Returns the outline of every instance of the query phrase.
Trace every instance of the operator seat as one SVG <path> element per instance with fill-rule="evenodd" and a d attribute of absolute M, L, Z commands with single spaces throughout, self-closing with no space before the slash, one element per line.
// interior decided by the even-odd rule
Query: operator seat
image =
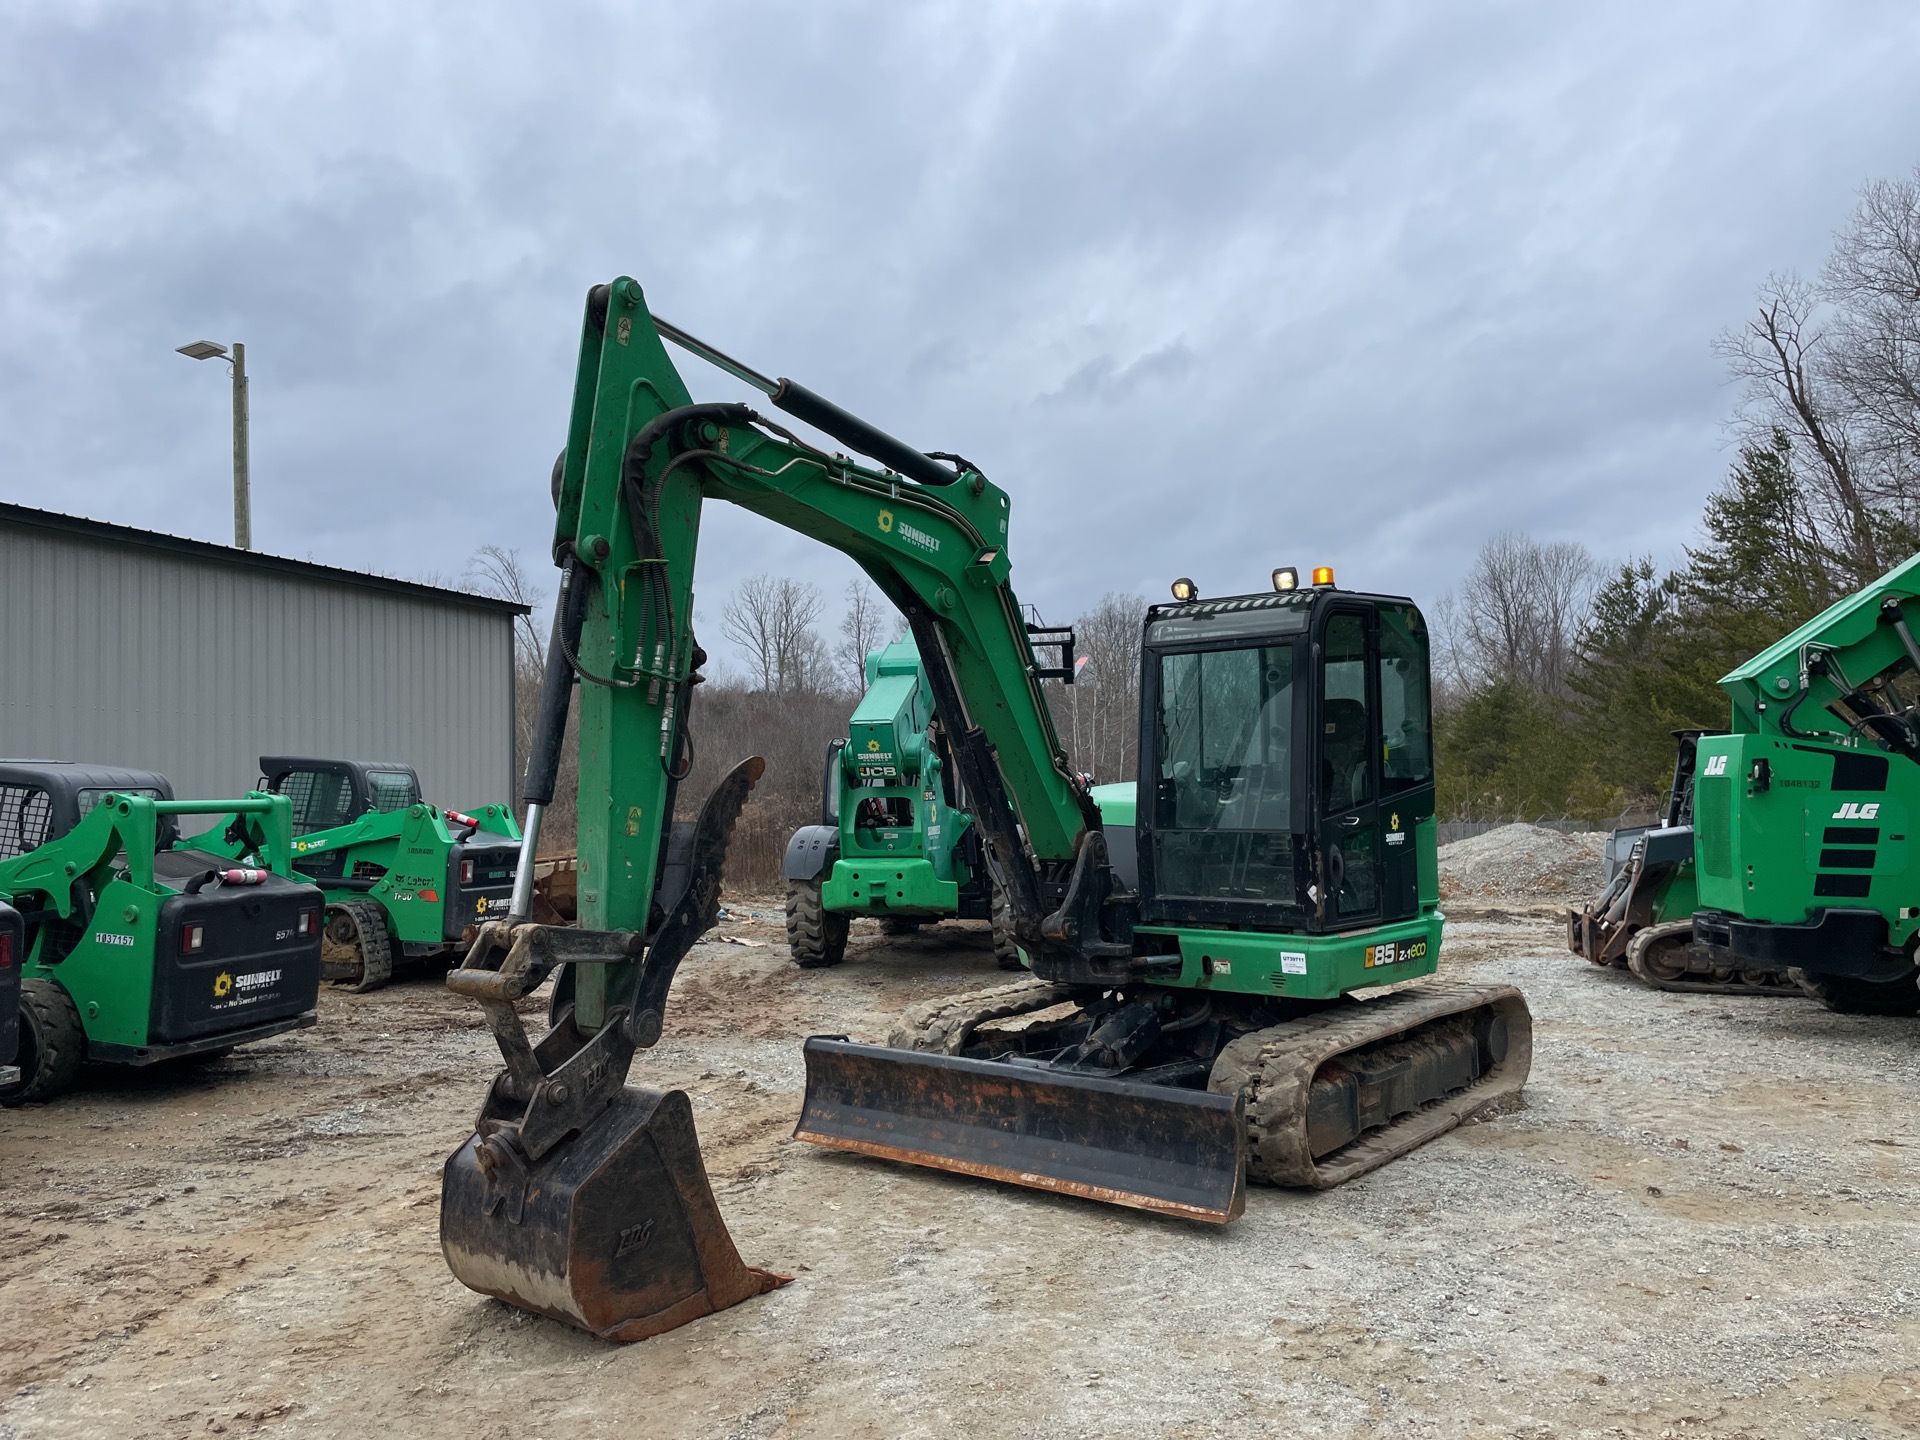
<path fill-rule="evenodd" d="M 1368 712 L 1364 703 L 1350 699 L 1328 698 L 1323 706 L 1322 780 L 1323 812 L 1330 815 L 1349 809 L 1371 798 L 1367 748 L 1368 732 Z"/>

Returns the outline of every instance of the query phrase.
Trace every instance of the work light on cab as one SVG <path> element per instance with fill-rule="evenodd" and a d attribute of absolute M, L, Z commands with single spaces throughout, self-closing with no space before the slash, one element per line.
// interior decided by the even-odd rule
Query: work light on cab
<path fill-rule="evenodd" d="M 1299 575 L 1296 567 L 1287 566 L 1274 569 L 1271 576 L 1274 591 L 1283 593 L 1297 590 L 1299 583 Z"/>
<path fill-rule="evenodd" d="M 1184 576 L 1172 582 L 1171 593 L 1176 601 L 1187 602 L 1198 598 L 1198 589 L 1192 580 Z"/>

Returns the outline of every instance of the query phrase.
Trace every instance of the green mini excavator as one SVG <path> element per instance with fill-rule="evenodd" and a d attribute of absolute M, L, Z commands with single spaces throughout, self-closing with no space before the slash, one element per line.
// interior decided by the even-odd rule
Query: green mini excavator
<path fill-rule="evenodd" d="M 452 1270 L 469 1287 L 617 1340 L 643 1338 L 767 1290 L 783 1278 L 742 1265 L 707 1185 L 686 1095 L 625 1085 L 635 1053 L 661 1039 L 675 966 L 715 919 L 728 838 L 763 762 L 743 760 L 687 820 L 678 786 L 690 768 L 689 712 L 704 655 L 692 632 L 691 586 L 703 504 L 724 499 L 850 556 L 907 618 L 994 883 L 1005 895 L 1031 978 L 917 1011 L 885 1046 L 810 1038 L 799 1137 L 830 1147 L 1221 1224 L 1241 1213 L 1247 1179 L 1322 1188 L 1362 1173 L 1517 1095 L 1531 1059 L 1530 1016 L 1511 986 L 1430 983 L 1440 946 L 1427 626 L 1410 599 L 1336 589 L 1331 571 L 1276 571 L 1262 592 L 1207 599 L 1187 580 L 1144 620 L 1138 787 L 1097 798 L 1064 754 L 1040 686 L 1045 672 L 1010 583 L 1010 497 L 962 455 L 918 451 L 790 380 L 767 378 L 651 314 L 638 284 L 624 277 L 589 292 L 567 443 L 554 475 L 559 596 L 527 780 L 526 848 L 534 850 L 575 688 L 579 689 L 578 929 L 530 924 L 531 867 L 522 867 L 507 918 L 487 923 L 449 988 L 480 1001 L 505 1060 L 471 1134 L 444 1167 L 440 1239 Z M 694 402 L 664 344 L 698 356 L 870 464 L 811 442 L 749 404 Z M 544 1038 L 530 1040 L 515 1004 L 562 965 Z"/>

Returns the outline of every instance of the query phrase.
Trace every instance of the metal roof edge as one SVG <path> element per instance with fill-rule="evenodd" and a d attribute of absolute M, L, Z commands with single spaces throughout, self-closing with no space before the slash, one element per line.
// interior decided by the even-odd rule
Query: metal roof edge
<path fill-rule="evenodd" d="M 497 597 L 264 553 L 0 501 L 0 525 L 48 530 L 162 550 L 207 561 L 431 599 L 443 603 L 516 615 L 531 613 L 531 607 Z"/>

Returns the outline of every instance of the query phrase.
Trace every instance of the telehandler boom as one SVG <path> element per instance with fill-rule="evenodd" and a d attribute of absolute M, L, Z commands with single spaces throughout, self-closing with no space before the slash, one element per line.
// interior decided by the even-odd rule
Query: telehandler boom
<path fill-rule="evenodd" d="M 589 292 L 567 445 L 554 475 L 560 592 L 528 776 L 524 853 L 535 853 L 575 680 L 579 684 L 578 929 L 529 925 L 531 867 L 522 867 L 508 919 L 489 923 L 448 986 L 481 1002 L 506 1061 L 470 1138 L 446 1163 L 441 1242 L 452 1269 L 470 1287 L 618 1340 L 654 1334 L 782 1283 L 740 1263 L 705 1180 L 686 1096 L 625 1087 L 634 1052 L 660 1039 L 674 967 L 714 920 L 729 835 L 763 762 L 739 764 L 690 822 L 673 819 L 689 759 L 688 708 L 704 657 L 691 632 L 693 568 L 703 502 L 722 498 L 839 550 L 858 563 L 908 620 L 968 803 L 1033 978 L 915 1016 L 890 1047 L 810 1039 L 800 1137 L 825 1145 L 1220 1223 L 1241 1213 L 1246 1178 L 1310 1186 L 1338 1184 L 1517 1094 L 1531 1058 L 1529 1012 L 1511 986 L 1426 985 L 1355 1004 L 1346 995 L 1433 973 L 1440 945 L 1426 625 L 1410 600 L 1275 579 L 1271 592 L 1205 601 L 1186 581 L 1145 619 L 1138 803 L 1100 804 L 1064 754 L 1040 686 L 1047 675 L 1009 581 L 1009 497 L 961 455 L 919 452 L 789 380 L 766 378 L 650 314 L 638 283 L 624 277 Z M 819 449 L 743 403 L 694 403 L 662 342 L 691 351 L 877 466 Z M 513 1005 L 561 964 L 551 1031 L 532 1046 Z"/>

